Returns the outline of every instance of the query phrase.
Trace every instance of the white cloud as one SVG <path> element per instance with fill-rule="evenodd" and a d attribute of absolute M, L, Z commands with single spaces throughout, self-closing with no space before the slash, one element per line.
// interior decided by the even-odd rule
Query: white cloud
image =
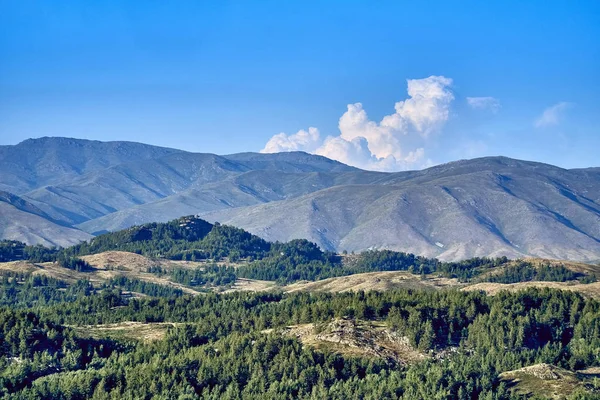
<path fill-rule="evenodd" d="M 302 130 L 295 134 L 289 135 L 281 133 L 272 137 L 261 152 L 269 153 L 273 152 L 301 150 L 325 156 L 363 169 L 391 171 L 428 166 L 432 164 L 425 156 L 425 151 L 423 147 L 413 145 L 409 150 L 403 149 L 402 141 L 424 140 L 442 127 L 449 117 L 450 106 L 454 98 L 450 89 L 452 79 L 441 76 L 431 76 L 427 78 L 407 80 L 409 98 L 395 104 L 395 112 L 382 118 L 380 122 L 372 121 L 368 116 L 361 103 L 348 104 L 346 112 L 339 119 L 338 127 L 340 132 L 339 136 L 329 136 L 322 141 L 319 132 L 316 128 L 311 128 L 307 131 Z"/>
<path fill-rule="evenodd" d="M 489 110 L 493 112 L 497 112 L 501 107 L 499 100 L 493 97 L 467 97 L 466 99 L 469 106 L 474 109 Z"/>
<path fill-rule="evenodd" d="M 449 88 L 452 84 L 452 79 L 441 76 L 430 76 L 429 78 L 408 80 L 408 93 L 410 98 L 404 101 L 397 102 L 395 105 L 397 115 L 413 124 L 422 135 L 426 136 L 434 130 L 440 127 L 449 118 L 449 109 L 450 103 L 455 99 Z M 386 117 L 382 122 L 386 124 Z"/>
<path fill-rule="evenodd" d="M 534 122 L 534 126 L 538 128 L 547 126 L 558 125 L 564 114 L 565 111 L 573 106 L 573 104 L 568 102 L 560 102 L 545 109 L 541 115 Z"/>
<path fill-rule="evenodd" d="M 365 139 L 372 154 L 378 157 L 386 157 L 390 155 L 397 156 L 401 155 L 399 139 L 395 133 L 404 133 L 403 121 L 398 122 L 396 128 L 384 125 L 383 122 L 379 124 L 374 121 L 370 120 L 361 103 L 356 103 L 347 105 L 347 111 L 340 117 L 338 125 L 340 132 L 340 138 L 349 141 L 359 138 Z M 391 117 L 387 115 L 384 120 Z"/>
<path fill-rule="evenodd" d="M 296 134 L 288 135 L 281 133 L 273 136 L 267 143 L 261 152 L 266 153 L 297 151 L 314 152 L 319 147 L 321 140 L 319 130 L 311 126 L 308 131 L 302 130 L 298 131 Z"/>

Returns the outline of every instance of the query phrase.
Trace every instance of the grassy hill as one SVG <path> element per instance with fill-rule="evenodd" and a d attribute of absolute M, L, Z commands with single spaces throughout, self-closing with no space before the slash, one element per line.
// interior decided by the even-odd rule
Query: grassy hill
<path fill-rule="evenodd" d="M 514 392 L 526 396 L 536 396 L 551 399 L 565 399 L 573 394 L 580 393 L 581 398 L 590 398 L 594 393 L 598 394 L 600 391 L 600 369 L 594 368 L 574 372 L 552 365 L 542 363 L 522 368 L 516 370 L 503 372 L 500 376 L 502 380 L 507 382 Z"/>

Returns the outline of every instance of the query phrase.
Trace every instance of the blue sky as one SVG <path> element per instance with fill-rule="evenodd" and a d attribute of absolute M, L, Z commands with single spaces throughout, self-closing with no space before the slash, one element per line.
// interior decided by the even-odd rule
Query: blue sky
<path fill-rule="evenodd" d="M 389 170 L 416 168 L 457 159 L 491 155 L 503 155 L 551 163 L 565 167 L 600 166 L 600 1 L 401 2 L 397 1 L 253 1 L 55 1 L 0 0 L 0 144 L 15 144 L 29 137 L 64 136 L 105 140 L 130 140 L 203 152 L 224 153 L 302 149 L 335 158 L 366 168 Z M 412 83 L 413 95 L 406 93 Z"/>

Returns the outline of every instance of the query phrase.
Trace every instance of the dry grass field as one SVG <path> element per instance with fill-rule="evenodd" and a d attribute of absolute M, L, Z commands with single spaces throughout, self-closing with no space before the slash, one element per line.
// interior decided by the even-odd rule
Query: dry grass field
<path fill-rule="evenodd" d="M 72 326 L 80 335 L 99 339 L 104 338 L 141 340 L 141 341 L 148 342 L 159 340 L 163 338 L 169 328 L 178 325 L 174 323 L 146 323 L 129 321 L 119 323 L 98 325 L 78 326 Z"/>
<path fill-rule="evenodd" d="M 6 262 L 0 263 L 0 272 L 4 271 L 8 272 L 21 273 L 33 273 L 40 269 L 36 265 L 27 261 L 13 261 L 11 262 Z"/>
<path fill-rule="evenodd" d="M 534 395 L 552 399 L 562 399 L 576 391 L 580 390 L 588 392 L 600 389 L 594 387 L 594 378 L 598 378 L 600 372 L 597 368 L 574 372 L 568 371 L 559 367 L 547 364 L 537 364 L 512 371 L 508 371 L 500 374 L 500 378 L 508 383 L 516 393 L 528 396 Z"/>
<path fill-rule="evenodd" d="M 285 292 L 308 291 L 322 291 L 333 292 L 356 291 L 366 291 L 373 290 L 382 291 L 402 288 L 417 289 L 438 289 L 452 287 L 460 284 L 456 279 L 441 278 L 430 275 L 422 279 L 420 275 L 416 275 L 405 271 L 388 271 L 386 272 L 372 272 L 332 278 L 322 280 L 313 282 L 302 282 L 289 285 L 283 288 Z"/>

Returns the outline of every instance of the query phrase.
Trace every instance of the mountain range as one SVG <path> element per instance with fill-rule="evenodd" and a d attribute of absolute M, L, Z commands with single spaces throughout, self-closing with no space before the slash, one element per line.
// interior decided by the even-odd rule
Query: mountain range
<path fill-rule="evenodd" d="M 489 157 L 453 162 L 418 171 L 390 173 L 364 171 L 323 157 L 300 152 L 268 154 L 244 153 L 223 156 L 190 152 L 129 142 L 103 142 L 64 138 L 28 139 L 16 145 L 0 146 L 0 239 L 16 239 L 32 244 L 67 246 L 97 234 L 147 222 L 163 222 L 185 215 L 198 214 L 205 219 L 238 226 L 271 241 L 305 238 L 315 242 L 324 249 L 339 251 L 360 251 L 371 248 L 400 250 L 445 260 L 456 260 L 479 256 L 532 256 L 587 261 L 600 261 L 600 168 L 564 169 L 551 165 L 500 157 Z"/>

